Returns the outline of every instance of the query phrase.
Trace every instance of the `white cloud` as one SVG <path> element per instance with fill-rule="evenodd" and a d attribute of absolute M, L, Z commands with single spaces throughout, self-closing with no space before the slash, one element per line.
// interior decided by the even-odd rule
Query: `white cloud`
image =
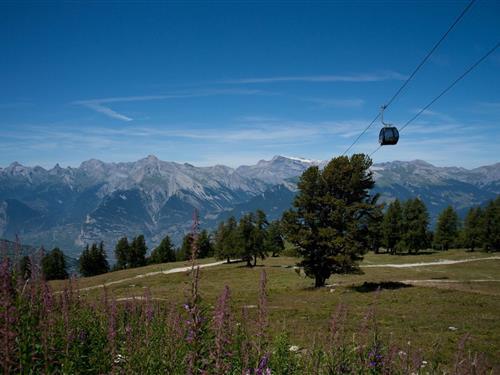
<path fill-rule="evenodd" d="M 366 73 L 346 75 L 318 75 L 296 76 L 286 76 L 264 77 L 252 77 L 248 78 L 232 79 L 221 81 L 218 83 L 235 84 L 253 84 L 266 83 L 289 82 L 376 82 L 390 80 L 404 80 L 408 77 L 397 72 L 387 71 L 388 72 L 374 73 Z"/>
<path fill-rule="evenodd" d="M 303 101 L 311 102 L 318 105 L 319 107 L 326 108 L 332 107 L 333 108 L 358 108 L 363 106 L 365 102 L 363 99 L 346 99 L 324 98 L 307 98 Z"/>
<path fill-rule="evenodd" d="M 132 118 L 126 116 L 115 111 L 110 108 L 103 105 L 98 101 L 89 101 L 87 102 L 82 102 L 80 103 L 88 108 L 112 118 L 125 121 L 132 121 Z"/>
<path fill-rule="evenodd" d="M 105 105 L 106 104 L 128 102 L 134 102 L 158 100 L 178 99 L 199 97 L 219 95 L 250 95 L 265 94 L 259 90 L 237 89 L 199 89 L 201 90 L 185 91 L 163 95 L 150 95 L 140 96 L 116 97 L 82 100 L 74 101 L 72 104 L 83 106 L 112 118 L 124 121 L 132 121 L 132 118 L 116 111 Z"/>

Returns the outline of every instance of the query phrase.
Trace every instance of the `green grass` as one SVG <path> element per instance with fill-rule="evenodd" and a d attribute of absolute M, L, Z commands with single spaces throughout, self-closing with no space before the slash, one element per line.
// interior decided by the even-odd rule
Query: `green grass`
<path fill-rule="evenodd" d="M 230 287 L 234 306 L 237 312 L 247 305 L 251 319 L 257 303 L 260 272 L 265 269 L 268 277 L 269 307 L 271 329 L 276 332 L 286 328 L 295 344 L 311 347 L 317 333 L 327 329 L 330 316 L 340 302 L 345 304 L 349 311 L 348 327 L 355 333 L 368 309 L 374 306 L 382 334 L 391 337 L 394 341 L 422 348 L 425 356 L 438 355 L 450 362 L 459 340 L 466 333 L 471 334 L 470 349 L 486 353 L 491 360 L 499 364 L 498 354 L 500 350 L 500 282 L 493 280 L 500 280 L 500 260 L 486 260 L 450 265 L 424 266 L 412 268 L 363 268 L 363 274 L 345 275 L 335 275 L 328 280 L 331 287 L 314 290 L 312 280 L 300 276 L 290 267 L 296 264 L 298 259 L 289 257 L 267 258 L 255 268 L 247 268 L 239 263 L 206 268 L 201 271 L 200 291 L 203 299 L 210 307 L 226 284 Z M 150 288 L 153 297 L 181 304 L 185 299 L 189 279 L 186 273 L 161 274 L 109 286 L 108 292 L 116 298 L 124 298 L 144 295 L 144 288 Z M 397 256 L 368 254 L 362 264 L 407 263 L 430 262 L 445 259 L 465 259 L 491 256 L 496 254 L 470 253 L 460 250 L 410 256 Z M 181 262 L 122 271 L 80 280 L 79 287 L 85 287 L 132 277 L 139 274 L 184 266 L 187 262 Z M 395 289 L 382 289 L 380 293 L 365 291 L 371 288 L 359 288 L 365 283 L 392 282 Z M 89 298 L 96 298 L 103 291 L 99 289 L 81 292 Z M 408 280 L 427 280 L 424 284 L 404 285 L 394 284 Z M 457 327 L 456 331 L 449 330 L 450 326 Z M 54 283 L 56 288 L 61 287 L 61 283 Z M 471 281 L 480 279 L 488 282 Z M 214 261 L 208 258 L 204 263 Z"/>

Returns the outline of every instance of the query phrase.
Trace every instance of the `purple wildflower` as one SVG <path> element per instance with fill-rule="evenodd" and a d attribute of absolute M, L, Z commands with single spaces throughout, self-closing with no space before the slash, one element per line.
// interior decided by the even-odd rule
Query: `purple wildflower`
<path fill-rule="evenodd" d="M 228 349 L 231 342 L 232 330 L 230 318 L 230 308 L 229 304 L 230 300 L 230 291 L 228 286 L 225 286 L 224 291 L 218 299 L 214 314 L 213 327 L 215 334 L 215 344 L 211 354 L 212 359 L 215 363 L 215 372 L 219 374 L 226 373 L 229 371 L 228 359 L 232 356 Z"/>

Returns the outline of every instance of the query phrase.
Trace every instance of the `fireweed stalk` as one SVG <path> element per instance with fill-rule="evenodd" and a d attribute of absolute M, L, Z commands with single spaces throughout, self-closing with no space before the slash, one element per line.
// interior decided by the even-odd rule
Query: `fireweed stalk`
<path fill-rule="evenodd" d="M 15 296 L 15 292 L 13 284 L 12 275 L 10 271 L 10 263 L 8 258 L 0 259 L 0 280 L 1 284 L 0 299 L 1 318 L 0 325 L 0 334 L 2 337 L 2 346 L 0 349 L 0 358 L 2 365 L 3 373 L 5 374 L 9 373 L 15 361 L 15 345 L 16 331 L 13 329 L 17 320 L 17 313 L 14 300 Z"/>
<path fill-rule="evenodd" d="M 214 364 L 214 369 L 217 374 L 224 374 L 228 372 L 230 368 L 230 364 L 232 355 L 230 348 L 231 346 L 233 333 L 230 308 L 230 291 L 228 286 L 225 286 L 224 290 L 218 299 L 214 313 L 213 322 L 213 330 L 215 335 L 214 344 L 211 351 L 211 358 Z"/>

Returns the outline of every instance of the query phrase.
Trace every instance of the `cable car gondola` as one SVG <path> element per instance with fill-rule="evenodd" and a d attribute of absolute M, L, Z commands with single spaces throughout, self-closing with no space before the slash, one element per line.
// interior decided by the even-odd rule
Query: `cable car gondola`
<path fill-rule="evenodd" d="M 379 142 L 381 146 L 388 145 L 395 145 L 398 143 L 399 137 L 399 132 L 397 128 L 391 124 L 385 123 L 383 119 L 383 111 L 385 110 L 386 106 L 382 106 L 381 109 L 381 121 L 384 126 L 380 131 L 379 136 Z"/>

